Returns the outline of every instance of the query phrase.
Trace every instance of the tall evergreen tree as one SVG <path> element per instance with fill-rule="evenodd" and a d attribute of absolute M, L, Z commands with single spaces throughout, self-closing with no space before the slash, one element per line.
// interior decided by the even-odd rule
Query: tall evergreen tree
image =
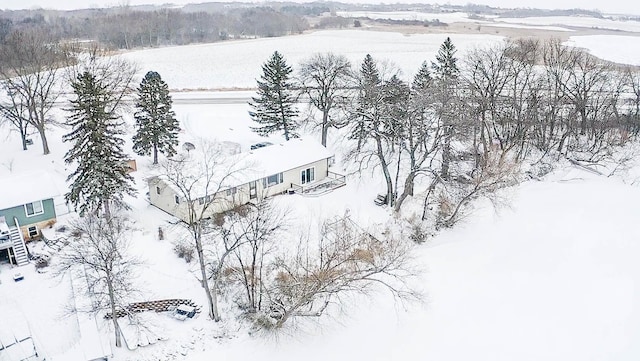
<path fill-rule="evenodd" d="M 449 179 L 450 173 L 449 167 L 452 159 L 451 152 L 451 143 L 455 130 L 454 120 L 456 116 L 457 108 L 456 104 L 458 99 L 456 93 L 458 83 L 459 71 L 457 64 L 456 49 L 448 36 L 441 46 L 436 57 L 436 62 L 432 62 L 433 74 L 437 97 L 437 113 L 442 123 L 443 128 L 442 149 L 441 177 L 445 180 Z"/>
<path fill-rule="evenodd" d="M 376 62 L 370 54 L 367 54 L 361 66 L 358 79 L 358 91 L 356 110 L 353 114 L 355 118 L 350 136 L 350 138 L 358 141 L 357 146 L 357 151 L 360 151 L 368 136 L 372 120 L 376 121 L 380 118 L 380 114 L 382 95 L 381 86 L 382 82 Z"/>
<path fill-rule="evenodd" d="M 169 93 L 168 85 L 163 81 L 158 73 L 150 70 L 145 76 L 137 90 L 138 94 L 138 99 L 136 103 L 137 110 L 134 116 L 136 121 L 136 133 L 133 138 L 133 151 L 139 155 L 153 155 L 153 164 L 158 164 L 158 152 L 170 157 L 176 154 L 175 148 L 178 144 L 178 139 L 177 135 L 180 130 L 179 124 L 172 109 L 172 99 Z"/>
<path fill-rule="evenodd" d="M 263 73 L 260 80 L 257 81 L 258 87 L 258 97 L 254 97 L 250 104 L 254 109 L 250 114 L 251 118 L 261 126 L 251 128 L 263 137 L 276 132 L 282 131 L 286 140 L 297 137 L 296 129 L 298 125 L 295 119 L 298 115 L 298 111 L 295 107 L 296 100 L 294 95 L 292 82 L 290 82 L 290 76 L 292 72 L 292 68 L 286 64 L 285 60 L 279 52 L 275 51 L 271 57 L 262 67 Z"/>
<path fill-rule="evenodd" d="M 434 75 L 436 79 L 444 81 L 457 79 L 459 75 L 459 70 L 457 64 L 457 59 L 455 56 L 457 50 L 448 36 L 440 47 L 437 55 L 436 56 L 436 62 L 431 63 L 434 71 Z"/>
<path fill-rule="evenodd" d="M 425 60 L 422 64 L 416 75 L 415 75 L 411 85 L 414 93 L 421 93 L 425 92 L 431 87 L 433 80 L 430 72 L 428 63 Z"/>
<path fill-rule="evenodd" d="M 125 207 L 123 197 L 128 194 L 133 196 L 134 190 L 132 185 L 133 179 L 127 172 L 127 157 L 123 150 L 124 141 L 121 137 L 124 133 L 124 121 L 107 108 L 110 96 L 106 86 L 92 74 L 86 71 L 77 76 L 76 80 L 71 84 L 76 98 L 71 101 L 70 115 L 66 124 L 72 128 L 71 132 L 63 136 L 63 141 L 73 143 L 72 147 L 65 155 L 65 163 L 77 163 L 77 169 L 69 175 L 68 179 L 71 183 L 70 192 L 65 195 L 65 199 L 69 202 L 82 214 L 89 212 L 98 212 L 102 209 L 107 217 L 110 217 L 110 204 Z"/>

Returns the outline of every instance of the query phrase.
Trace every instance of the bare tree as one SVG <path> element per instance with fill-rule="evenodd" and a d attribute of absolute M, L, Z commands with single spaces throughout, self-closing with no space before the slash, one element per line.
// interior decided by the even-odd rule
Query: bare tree
<path fill-rule="evenodd" d="M 124 309 L 129 297 L 135 290 L 132 281 L 135 275 L 134 270 L 141 263 L 128 253 L 129 238 L 132 230 L 125 216 L 100 217 L 95 214 L 88 214 L 75 221 L 72 225 L 74 237 L 59 253 L 59 274 L 66 274 L 71 272 L 72 277 L 86 278 L 87 287 L 85 296 L 92 299 L 90 310 L 76 310 L 81 311 L 99 312 L 106 310 L 110 312 L 114 328 L 116 346 L 121 348 L 121 336 L 118 322 L 117 311 Z"/>
<path fill-rule="evenodd" d="M 620 112 L 622 100 L 621 96 L 625 86 L 624 78 L 621 72 L 611 64 L 600 60 L 581 49 L 563 46 L 558 40 L 548 43 L 544 50 L 544 60 L 549 80 L 558 90 L 562 101 L 561 107 L 566 115 L 562 124 L 563 132 L 557 148 L 558 152 L 565 154 L 584 155 L 591 160 L 598 158 L 610 152 L 610 147 L 618 143 L 621 139 L 614 134 L 620 130 L 622 118 Z"/>
<path fill-rule="evenodd" d="M 312 105 L 322 113 L 322 119 L 319 124 L 321 128 L 321 141 L 322 145 L 326 146 L 329 128 L 338 128 L 344 125 L 344 121 L 337 119 L 336 111 L 343 106 L 353 77 L 350 63 L 345 56 L 328 53 L 324 54 L 314 54 L 300 65 L 300 82 L 302 86 L 302 90 L 309 98 Z"/>
<path fill-rule="evenodd" d="M 37 130 L 40 136 L 44 154 L 50 154 L 46 133 L 46 128 L 55 122 L 49 113 L 60 93 L 59 75 L 59 67 L 65 63 L 67 57 L 66 52 L 43 31 L 36 29 L 30 29 L 26 31 L 15 31 L 6 38 L 4 46 L 0 47 L 0 57 L 5 62 L 0 68 L 0 77 L 4 78 L 2 85 L 9 101 L 0 102 L 0 108 L 13 124 L 19 127 L 23 138 L 23 147 L 25 144 L 25 133 L 21 125 L 26 122 Z"/>
<path fill-rule="evenodd" d="M 354 294 L 367 295 L 378 289 L 388 290 L 399 301 L 420 300 L 420 295 L 412 285 L 417 272 L 413 267 L 411 243 L 401 239 L 389 238 L 379 239 L 359 227 L 347 216 L 325 221 L 320 241 L 316 243 L 302 238 L 295 253 L 279 257 L 273 265 L 272 278 L 267 290 L 269 304 L 264 310 L 268 310 L 259 321 L 259 325 L 265 328 L 280 328 L 294 317 L 318 317 L 324 314 L 331 304 L 342 305 L 345 296 Z"/>
<path fill-rule="evenodd" d="M 9 123 L 12 128 L 17 129 L 20 135 L 22 144 L 22 149 L 27 151 L 27 139 L 29 126 L 29 122 L 27 120 L 29 116 L 28 111 L 24 103 L 20 102 L 17 96 L 8 96 L 8 102 L 0 105 L 0 114 L 2 117 L 0 123 L 4 122 Z"/>
<path fill-rule="evenodd" d="M 502 100 L 505 96 L 505 89 L 513 76 L 505 49 L 505 43 L 498 46 L 485 49 L 478 48 L 468 54 L 465 58 L 465 64 L 468 71 L 465 78 L 466 84 L 469 89 L 469 94 L 471 113 L 477 116 L 474 126 L 474 146 L 477 166 L 481 166 L 488 157 L 494 135 L 501 141 L 501 133 L 498 129 L 500 114 L 504 109 Z"/>
<path fill-rule="evenodd" d="M 217 322 L 221 319 L 218 309 L 216 284 L 211 288 L 209 283 L 211 267 L 205 251 L 205 242 L 212 231 L 213 224 L 211 219 L 221 210 L 220 205 L 224 204 L 227 209 L 229 200 L 222 196 L 222 191 L 227 188 L 235 186 L 234 180 L 246 169 L 237 158 L 226 156 L 220 146 L 206 143 L 188 153 L 176 156 L 163 163 L 163 170 L 162 179 L 170 185 L 185 206 L 179 224 L 187 230 L 195 247 L 200 269 L 200 282 L 206 294 L 208 305 L 208 315 Z M 217 267 L 222 267 L 226 258 L 237 245 L 231 244 L 225 244 L 227 249 L 218 258 Z"/>
<path fill-rule="evenodd" d="M 405 115 L 408 97 L 408 86 L 398 78 L 398 68 L 388 63 L 377 63 L 369 53 L 363 61 L 358 77 L 358 94 L 349 115 L 350 127 L 350 132 L 349 138 L 358 142 L 350 154 L 359 164 L 361 169 L 368 167 L 373 160 L 373 167 L 380 167 L 386 183 L 386 204 L 393 206 L 395 195 L 394 178 L 392 173 L 395 151 L 402 136 L 402 129 L 403 121 L 396 118 Z"/>
<path fill-rule="evenodd" d="M 531 98 L 536 89 L 537 74 L 534 67 L 539 55 L 539 45 L 536 40 L 518 39 L 487 48 L 479 48 L 467 54 L 465 58 L 464 77 L 467 90 L 467 104 L 474 119 L 473 130 L 473 140 L 477 166 L 482 166 L 482 162 L 489 157 L 489 153 L 495 143 L 504 151 L 519 145 L 518 158 L 524 154 L 527 142 L 526 138 L 537 110 L 536 98 Z"/>
<path fill-rule="evenodd" d="M 500 189 L 517 183 L 519 172 L 519 164 L 510 158 L 509 152 L 491 152 L 483 167 L 474 169 L 470 176 L 466 177 L 459 177 L 448 182 L 439 182 L 439 191 L 436 191 L 437 212 L 436 227 L 452 227 L 462 216 L 465 209 L 471 200 L 481 197 L 487 197 L 496 204 L 498 200 L 497 191 Z"/>
<path fill-rule="evenodd" d="M 401 146 L 405 154 L 403 161 L 404 165 L 404 179 L 402 191 L 397 199 L 394 209 L 398 213 L 407 197 L 414 195 L 414 184 L 417 177 L 421 175 L 431 175 L 438 177 L 434 165 L 441 144 L 442 122 L 434 113 L 433 101 L 434 91 L 428 65 L 425 61 L 415 76 L 411 86 L 408 103 L 409 107 L 409 113 L 405 120 L 404 129 Z M 400 185 L 396 184 L 396 190 Z"/>
<path fill-rule="evenodd" d="M 231 240 L 224 240 L 226 250 L 228 244 L 238 244 L 233 252 L 235 256 L 235 264 L 229 270 L 227 277 L 241 285 L 245 293 L 243 308 L 250 314 L 254 314 L 262 309 L 262 301 L 266 292 L 264 279 L 268 273 L 266 269 L 268 256 L 276 247 L 274 240 L 281 235 L 286 228 L 286 210 L 273 207 L 270 201 L 264 201 L 255 205 L 248 205 L 226 215 L 220 227 L 224 237 L 231 238 Z"/>
<path fill-rule="evenodd" d="M 626 100 L 627 109 L 626 113 L 627 123 L 627 129 L 632 135 L 636 135 L 640 134 L 640 71 L 629 67 L 625 70 L 627 87 L 632 95 Z"/>

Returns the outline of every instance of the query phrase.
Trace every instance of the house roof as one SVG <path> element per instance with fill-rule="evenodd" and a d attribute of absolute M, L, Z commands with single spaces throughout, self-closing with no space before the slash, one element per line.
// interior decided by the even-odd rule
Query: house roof
<path fill-rule="evenodd" d="M 239 185 L 271 175 L 286 171 L 308 164 L 332 157 L 334 154 L 321 144 L 315 140 L 310 138 L 295 138 L 288 141 L 256 149 L 249 152 L 239 154 L 253 171 L 248 174 L 245 182 L 239 183 Z"/>
<path fill-rule="evenodd" d="M 0 197 L 0 210 L 14 207 L 33 202 L 53 198 L 60 195 L 61 193 L 54 181 L 52 176 L 48 173 L 43 171 L 36 171 L 34 172 L 22 173 L 0 177 L 0 189 L 2 192 L 2 197 Z"/>
<path fill-rule="evenodd" d="M 209 193 L 213 188 L 222 190 L 242 185 L 272 175 L 290 170 L 325 159 L 332 157 L 333 153 L 313 139 L 303 138 L 296 138 L 284 142 L 228 156 L 224 160 L 216 159 L 219 161 L 218 170 L 213 172 L 221 173 L 210 178 L 213 183 L 206 184 L 203 178 L 196 182 L 193 189 L 195 194 L 202 195 Z M 197 150 L 190 152 L 188 159 L 193 163 L 183 171 L 193 174 L 182 174 L 183 178 L 188 177 L 196 178 L 204 173 L 202 168 L 205 168 L 206 159 L 211 156 L 199 154 Z M 233 176 L 227 178 L 221 185 L 215 182 L 233 171 Z M 166 176 L 159 174 L 158 178 L 162 179 L 173 188 L 170 182 L 166 182 Z M 176 189 L 173 190 L 179 193 Z"/>

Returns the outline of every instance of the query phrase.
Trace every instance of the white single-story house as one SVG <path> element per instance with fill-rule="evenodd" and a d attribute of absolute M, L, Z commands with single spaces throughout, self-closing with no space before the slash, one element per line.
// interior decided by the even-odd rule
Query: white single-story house
<path fill-rule="evenodd" d="M 208 216 L 231 209 L 236 206 L 259 201 L 271 196 L 284 193 L 306 193 L 320 188 L 327 189 L 343 185 L 346 177 L 330 171 L 329 167 L 333 161 L 334 154 L 314 139 L 296 138 L 278 144 L 268 145 L 242 153 L 233 156 L 233 162 L 238 165 L 236 174 L 217 187 L 200 187 L 200 190 L 191 192 L 189 199 L 200 204 L 212 203 L 207 211 Z M 151 204 L 183 220 L 188 221 L 188 205 L 183 192 L 164 175 L 148 178 L 149 196 Z"/>

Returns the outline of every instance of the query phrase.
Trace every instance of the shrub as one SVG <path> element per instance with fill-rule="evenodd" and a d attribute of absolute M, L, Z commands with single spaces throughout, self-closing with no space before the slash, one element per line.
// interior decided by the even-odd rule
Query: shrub
<path fill-rule="evenodd" d="M 194 250 L 192 246 L 186 243 L 176 243 L 174 246 L 174 250 L 179 258 L 184 258 L 185 262 L 190 263 L 193 258 L 194 254 Z"/>

